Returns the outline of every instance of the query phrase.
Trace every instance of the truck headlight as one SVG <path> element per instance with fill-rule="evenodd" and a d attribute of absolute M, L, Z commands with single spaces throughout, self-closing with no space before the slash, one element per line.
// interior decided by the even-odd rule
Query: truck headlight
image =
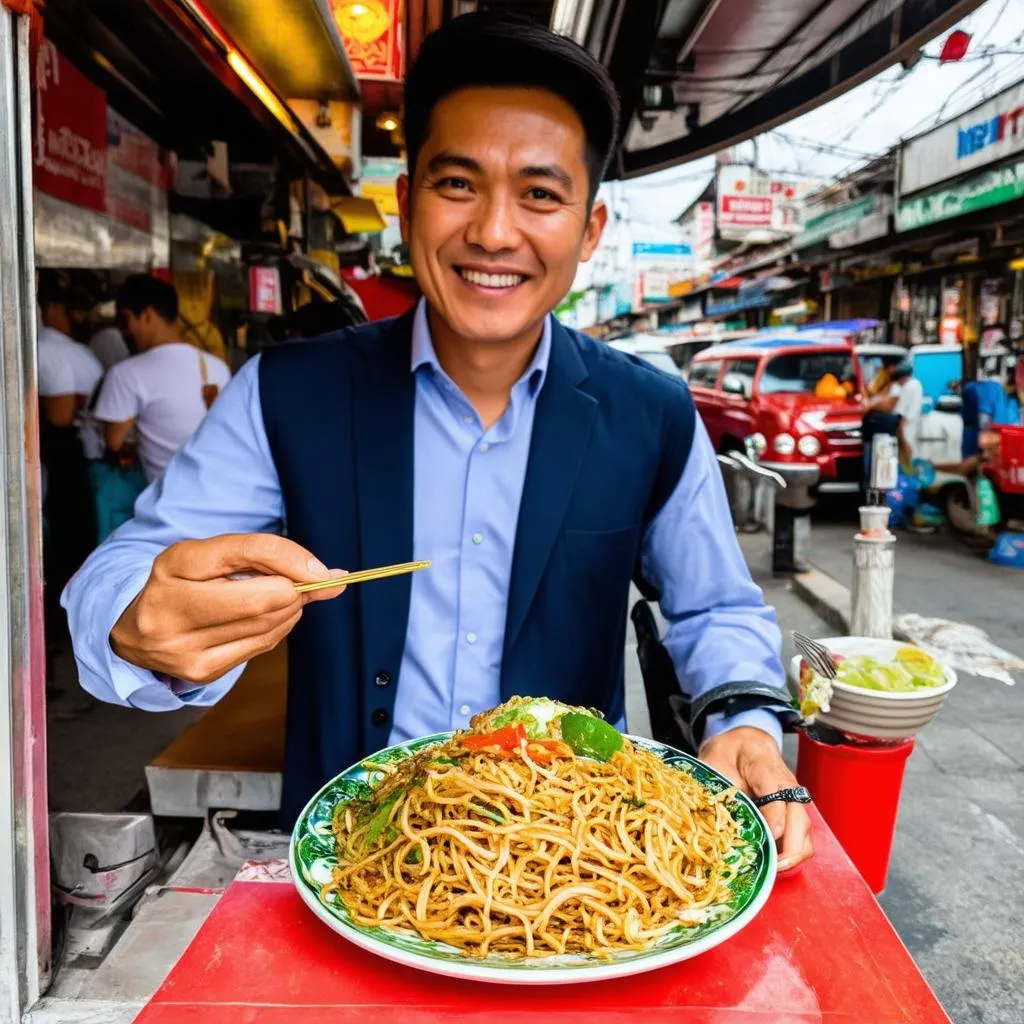
<path fill-rule="evenodd" d="M 820 441 L 814 435 L 804 435 L 799 440 L 797 444 L 797 449 L 801 455 L 810 458 L 818 455 L 821 449 Z"/>
<path fill-rule="evenodd" d="M 775 452 L 781 455 L 786 456 L 792 455 L 796 448 L 796 442 L 792 435 L 788 433 L 780 433 L 773 439 L 773 447 Z"/>
<path fill-rule="evenodd" d="M 748 454 L 752 452 L 754 456 L 758 457 L 762 456 L 767 449 L 767 441 L 765 437 L 762 433 L 756 432 L 746 437 L 745 441 L 745 445 L 748 451 Z"/>

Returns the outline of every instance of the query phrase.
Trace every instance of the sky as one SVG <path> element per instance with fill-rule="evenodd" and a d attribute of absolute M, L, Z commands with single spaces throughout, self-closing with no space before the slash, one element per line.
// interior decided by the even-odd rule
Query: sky
<path fill-rule="evenodd" d="M 906 139 L 952 118 L 1024 77 L 1024 0 L 989 0 L 956 26 L 972 34 L 969 52 L 963 63 L 940 65 L 936 59 L 922 59 L 909 72 L 897 65 L 829 103 L 757 138 L 758 163 L 761 168 L 828 179 L 835 177 Z M 655 227 L 672 220 L 700 194 L 712 174 L 714 160 L 711 156 L 625 183 L 630 201 L 630 220 Z M 936 58 L 948 31 L 926 46 L 924 54 Z M 754 149 L 748 142 L 739 147 L 748 160 Z M 814 147 L 837 148 L 840 152 L 820 152 Z"/>

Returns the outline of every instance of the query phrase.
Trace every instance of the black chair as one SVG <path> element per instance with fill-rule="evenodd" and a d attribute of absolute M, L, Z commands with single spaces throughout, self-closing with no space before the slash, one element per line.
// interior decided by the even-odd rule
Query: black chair
<path fill-rule="evenodd" d="M 641 599 L 636 602 L 631 613 L 637 640 L 637 653 L 644 684 L 653 737 L 657 741 L 695 755 L 696 749 L 690 729 L 690 703 L 681 692 L 671 657 L 661 641 L 656 621 L 648 601 Z"/>

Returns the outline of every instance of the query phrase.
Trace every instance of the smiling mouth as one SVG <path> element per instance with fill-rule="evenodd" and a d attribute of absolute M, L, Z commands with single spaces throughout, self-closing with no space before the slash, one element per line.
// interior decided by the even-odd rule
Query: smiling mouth
<path fill-rule="evenodd" d="M 456 268 L 456 271 L 463 280 L 478 287 L 496 290 L 501 290 L 513 288 L 521 284 L 527 280 L 526 275 L 513 273 L 489 273 L 463 268 Z"/>

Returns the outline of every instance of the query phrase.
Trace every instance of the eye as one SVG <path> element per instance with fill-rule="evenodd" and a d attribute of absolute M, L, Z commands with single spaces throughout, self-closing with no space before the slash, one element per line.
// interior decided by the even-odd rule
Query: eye
<path fill-rule="evenodd" d="M 472 188 L 468 179 L 456 176 L 446 176 L 435 181 L 432 186 L 435 190 L 440 191 L 468 192 Z"/>
<path fill-rule="evenodd" d="M 560 198 L 555 194 L 549 190 L 541 187 L 533 187 L 527 193 L 527 198 L 537 202 L 559 202 Z"/>

